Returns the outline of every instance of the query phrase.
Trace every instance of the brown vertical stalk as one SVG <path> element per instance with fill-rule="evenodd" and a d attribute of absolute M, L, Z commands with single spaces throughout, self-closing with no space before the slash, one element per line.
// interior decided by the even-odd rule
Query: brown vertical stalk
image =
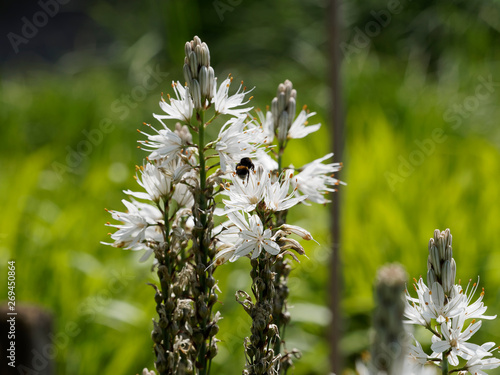
<path fill-rule="evenodd" d="M 341 93 L 340 64 L 341 66 L 340 46 L 340 0 L 329 0 L 328 24 L 330 70 L 329 75 L 331 91 L 331 107 L 332 111 L 331 116 L 331 143 L 334 154 L 334 161 L 338 162 L 342 160 L 344 115 Z M 341 275 L 340 236 L 340 204 L 341 192 L 336 192 L 332 197 L 332 204 L 330 205 L 332 245 L 333 249 L 330 261 L 330 278 L 329 282 L 330 298 L 329 303 L 333 318 L 329 332 L 330 348 L 330 358 L 332 371 L 337 374 L 341 373 L 342 366 L 342 362 L 339 345 L 341 332 L 341 313 L 340 311 L 342 279 Z"/>

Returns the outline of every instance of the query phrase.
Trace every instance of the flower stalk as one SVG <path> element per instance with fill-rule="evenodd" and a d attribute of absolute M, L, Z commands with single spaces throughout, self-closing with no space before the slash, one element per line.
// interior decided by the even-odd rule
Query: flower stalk
<path fill-rule="evenodd" d="M 119 248 L 145 251 L 141 261 L 146 261 L 152 253 L 159 285 L 152 284 L 158 317 L 153 323 L 152 337 L 156 371 L 161 375 L 183 374 L 210 375 L 212 359 L 216 356 L 219 312 L 212 313 L 218 298 L 217 282 L 213 275 L 215 268 L 228 261 L 232 262 L 242 257 L 251 257 L 252 298 L 244 292 L 238 292 L 237 298 L 252 318 L 251 336 L 245 340 L 246 365 L 245 374 L 284 374 L 293 365 L 291 357 L 300 357 L 299 350 L 283 351 L 280 333 L 290 319 L 286 304 L 288 293 L 287 281 L 291 268 L 288 256 L 297 261 L 305 252 L 299 242 L 289 236 L 296 235 L 306 240 L 312 240 L 311 234 L 301 227 L 286 224 L 286 215 L 290 208 L 307 200 L 319 203 L 327 203 L 323 196 L 339 182 L 330 175 L 338 169 L 338 165 L 322 163 L 329 155 L 303 167 L 297 176 L 293 177 L 292 168 L 282 168 L 282 155 L 289 140 L 303 137 L 318 129 L 320 125 L 305 126 L 310 115 L 304 108 L 296 118 L 296 93 L 289 80 L 279 86 L 277 96 L 273 102 L 273 112 L 268 112 L 263 122 L 258 123 L 249 113 L 246 87 L 241 84 L 235 94 L 228 95 L 233 78 L 229 76 L 218 86 L 214 71 L 210 64 L 210 53 L 207 45 L 196 37 L 186 44 L 183 72 L 185 84 L 171 82 L 176 97 L 161 97 L 160 106 L 164 114 L 153 114 L 162 126 L 158 129 L 145 123 L 152 133 L 140 131 L 147 139 L 139 141 L 142 149 L 149 153 L 143 166 L 137 168 L 137 182 L 144 191 L 125 191 L 131 200 L 123 200 L 127 212 L 108 211 L 120 224 L 106 224 L 117 229 L 108 245 Z M 226 119 L 216 139 L 206 139 L 206 127 L 223 115 Z M 268 155 L 275 135 L 278 141 L 278 162 Z M 215 216 L 218 194 L 225 195 L 217 215 L 227 217 L 226 221 Z M 169 127 L 169 120 L 181 121 Z"/>
<path fill-rule="evenodd" d="M 404 306 L 405 308 L 403 296 L 407 275 L 403 267 L 398 264 L 391 264 L 383 267 L 378 271 L 375 289 L 375 300 L 376 306 L 373 317 L 373 327 L 375 331 L 375 335 L 372 350 L 372 366 L 380 373 L 384 373 L 390 375 L 397 375 L 405 373 L 403 369 L 404 360 L 407 353 L 407 336 L 404 332 L 403 322 Z"/>
<path fill-rule="evenodd" d="M 441 364 L 442 375 L 447 375 L 449 374 L 448 369 L 448 365 L 447 352 L 443 357 Z"/>
<path fill-rule="evenodd" d="M 261 375 L 278 373 L 279 368 L 279 361 L 280 355 L 275 355 L 274 351 L 272 347 L 275 341 L 279 340 L 279 336 L 277 326 L 272 323 L 272 317 L 273 301 L 275 293 L 274 286 L 274 275 L 270 268 L 271 259 L 268 254 L 263 253 L 260 257 L 251 261 L 252 269 L 251 273 L 252 281 L 252 292 L 255 299 L 255 303 L 251 303 L 249 295 L 241 291 L 237 292 L 237 298 L 238 302 L 244 305 L 245 309 L 252 319 L 251 334 L 250 338 L 245 342 L 245 354 L 247 361 L 246 370 L 242 373 L 250 375 Z M 238 295 L 244 295 L 246 298 L 242 301 L 238 300 Z"/>
<path fill-rule="evenodd" d="M 409 364 L 413 370 L 423 371 L 425 367 L 439 365 L 442 375 L 465 371 L 474 374 L 486 374 L 483 370 L 496 368 L 500 366 L 500 359 L 494 358 L 491 352 L 495 346 L 494 342 L 489 342 L 482 345 L 473 344 L 468 342 L 472 337 L 482 326 L 482 319 L 489 320 L 497 317 L 485 315 L 486 309 L 482 300 L 484 296 L 484 289 L 476 301 L 472 301 L 477 289 L 477 283 L 469 284 L 464 290 L 460 284 L 455 284 L 456 266 L 452 251 L 452 237 L 449 228 L 442 232 L 435 230 L 434 235 L 429 242 L 429 250 L 427 280 L 427 286 L 421 278 L 415 282 L 415 289 L 418 295 L 416 299 L 406 292 L 405 316 L 408 320 L 404 323 L 423 326 L 433 334 L 431 349 L 433 354 L 425 353 L 417 339 L 410 349 Z"/>

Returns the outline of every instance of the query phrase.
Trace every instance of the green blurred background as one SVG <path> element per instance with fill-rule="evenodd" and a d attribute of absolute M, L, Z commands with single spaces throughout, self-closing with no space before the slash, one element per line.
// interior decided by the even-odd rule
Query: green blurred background
<path fill-rule="evenodd" d="M 278 83 L 290 78 L 298 92 L 298 104 L 317 112 L 311 123 L 322 122 L 324 127 L 306 140 L 292 141 L 285 160 L 298 166 L 327 154 L 330 107 L 327 1 L 218 0 L 214 1 L 67 1 L 30 37 L 16 39 L 10 32 L 22 37 L 23 17 L 30 21 L 43 8 L 35 2 L 2 1 L 1 87 L 0 216 L 0 270 L 6 274 L 7 259 L 17 260 L 17 301 L 40 305 L 54 313 L 56 333 L 66 331 L 68 323 L 76 323 L 80 332 L 67 344 L 56 346 L 57 374 L 135 374 L 154 363 L 150 335 L 154 313 L 153 289 L 145 284 L 154 280 L 149 263 L 138 263 L 141 254 L 100 245 L 109 238 L 104 223 L 110 219 L 104 208 L 122 210 L 123 189 L 135 189 L 134 166 L 146 155 L 135 147 L 142 121 L 153 122 L 161 92 L 171 93 L 170 81 L 182 79 L 184 43 L 196 34 L 208 43 L 216 73 L 222 79 L 229 73 L 254 89 L 252 105 L 263 108 L 271 102 Z M 388 262 L 401 262 L 413 278 L 426 273 L 427 241 L 435 228 L 450 228 L 454 238 L 454 254 L 462 282 L 479 275 L 486 290 L 485 302 L 491 314 L 500 313 L 500 195 L 499 191 L 500 155 L 500 2 L 492 0 L 454 2 L 358 0 L 341 4 L 343 64 L 341 72 L 346 110 L 344 168 L 340 176 L 349 185 L 342 188 L 342 350 L 347 370 L 369 345 L 373 281 L 378 267 Z M 290 280 L 292 324 L 285 334 L 288 348 L 299 347 L 304 357 L 296 363 L 295 374 L 327 374 L 329 370 L 327 327 L 331 318 L 327 305 L 330 244 L 328 206 L 297 207 L 290 213 L 290 222 L 307 227 L 322 245 L 305 243 L 309 258 L 296 265 Z M 244 363 L 242 340 L 249 333 L 249 320 L 234 299 L 235 290 L 249 287 L 249 262 L 243 260 L 216 269 L 221 292 L 220 351 L 213 364 L 212 374 L 238 374 Z M 500 341 L 500 319 L 485 322 L 473 342 Z M 0 284 L 0 299 L 6 298 L 5 282 Z"/>

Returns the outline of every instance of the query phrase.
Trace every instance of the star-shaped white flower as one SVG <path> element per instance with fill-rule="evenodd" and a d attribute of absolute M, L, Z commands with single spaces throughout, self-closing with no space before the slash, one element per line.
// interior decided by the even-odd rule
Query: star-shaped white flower
<path fill-rule="evenodd" d="M 261 166 L 257 166 L 256 170 L 249 172 L 248 178 L 242 179 L 234 173 L 231 177 L 232 183 L 230 186 L 226 187 L 223 194 L 227 195 L 229 199 L 223 199 L 222 201 L 226 206 L 225 210 L 219 214 L 226 214 L 233 211 L 239 210 L 247 212 L 247 213 L 253 211 L 256 207 L 264 198 L 264 193 L 269 180 L 268 172 Z"/>
<path fill-rule="evenodd" d="M 342 167 L 341 163 L 335 163 L 323 164 L 322 162 L 332 157 L 334 153 L 330 153 L 325 156 L 303 166 L 292 181 L 292 185 L 296 187 L 300 193 L 307 195 L 307 200 L 316 203 L 323 204 L 331 201 L 325 198 L 325 196 L 328 192 L 334 192 L 337 190 L 332 187 L 341 184 L 346 184 L 333 177 L 333 173 L 339 171 Z"/>
<path fill-rule="evenodd" d="M 488 357 L 492 355 L 491 351 L 496 348 L 494 342 L 489 342 L 480 346 L 474 355 L 469 359 L 464 367 L 472 374 L 479 375 L 486 375 L 488 374 L 482 370 L 494 369 L 500 367 L 500 359 L 496 358 L 490 358 L 484 359 L 484 357 Z"/>
<path fill-rule="evenodd" d="M 311 113 L 307 113 L 305 109 L 303 109 L 296 118 L 290 127 L 287 134 L 287 139 L 296 139 L 303 138 L 309 134 L 316 131 L 320 128 L 321 124 L 312 125 L 308 126 L 308 118 L 316 114 L 315 112 Z"/>
<path fill-rule="evenodd" d="M 139 132 L 147 136 L 149 140 L 143 141 L 137 141 L 142 145 L 142 149 L 151 153 L 148 158 L 151 160 L 166 159 L 177 155 L 186 145 L 179 135 L 172 131 L 159 119 L 163 126 L 163 129 L 158 130 L 148 124 L 146 124 L 158 134 L 152 134 L 152 135 L 139 130 Z"/>
<path fill-rule="evenodd" d="M 442 323 L 448 319 L 455 317 L 463 312 L 466 306 L 466 300 L 463 294 L 458 292 L 458 289 L 453 292 L 451 297 L 445 296 L 442 286 L 436 282 L 432 284 L 432 290 L 427 287 L 421 277 L 414 286 L 417 292 L 418 298 L 413 298 L 406 290 L 406 297 L 407 303 L 404 314 L 409 320 L 404 323 L 423 325 L 421 326 L 430 327 L 431 321 L 434 318 L 438 323 Z"/>
<path fill-rule="evenodd" d="M 182 121 L 189 122 L 193 113 L 194 105 L 190 95 L 188 87 L 184 87 L 178 82 L 172 82 L 172 86 L 176 95 L 176 99 L 171 98 L 168 94 L 168 102 L 161 98 L 160 107 L 167 115 L 160 115 L 154 114 L 154 117 L 158 119 L 177 119 Z"/>
<path fill-rule="evenodd" d="M 151 205 L 135 201 L 130 202 L 121 200 L 129 212 L 120 212 L 112 210 L 108 210 L 114 220 L 123 222 L 123 224 L 113 224 L 107 223 L 106 226 L 114 227 L 118 229 L 115 233 L 111 234 L 111 238 L 116 242 L 113 243 L 101 243 L 115 247 L 134 250 L 140 250 L 149 248 L 146 244 L 147 241 L 157 242 L 162 240 L 161 232 L 158 225 L 163 222 L 163 216 L 157 208 Z"/>
<path fill-rule="evenodd" d="M 171 158 L 161 163 L 146 163 L 146 165 L 141 167 L 137 167 L 141 175 L 135 177 L 139 185 L 147 191 L 145 192 L 136 192 L 129 190 L 125 190 L 124 193 L 140 199 L 150 200 L 156 203 L 158 203 L 161 198 L 168 199 L 174 184 L 179 184 L 186 172 L 192 169 L 190 165 L 184 163 L 182 159 L 178 158 Z"/>
<path fill-rule="evenodd" d="M 294 196 L 298 188 L 294 188 L 291 193 L 289 193 L 290 181 L 294 176 L 290 173 L 285 171 L 282 175 L 282 181 L 279 180 L 271 184 L 267 184 L 265 194 L 265 204 L 268 209 L 273 212 L 286 210 L 292 207 L 308 197 L 304 195 L 299 197 L 294 197 Z"/>
<path fill-rule="evenodd" d="M 251 259 L 255 259 L 259 256 L 263 249 L 271 255 L 277 255 L 280 251 L 280 246 L 271 239 L 272 233 L 270 229 L 264 229 L 261 220 L 258 215 L 252 215 L 247 222 L 244 216 L 239 212 L 232 212 L 228 214 L 228 218 L 241 230 L 239 234 L 240 240 L 235 246 L 234 254 L 230 260 L 232 262 L 241 257 L 252 253 Z"/>
<path fill-rule="evenodd" d="M 216 93 L 212 100 L 215 106 L 215 111 L 220 114 L 228 114 L 237 117 L 241 116 L 249 112 L 253 107 L 242 108 L 236 109 L 237 107 L 247 104 L 251 98 L 245 101 L 245 95 L 251 91 L 246 92 L 244 87 L 242 89 L 242 83 L 235 94 L 229 96 L 229 89 L 233 79 L 233 77 L 230 77 L 222 82 L 218 90 L 215 87 Z M 214 81 L 214 86 L 218 83 L 216 78 Z"/>
<path fill-rule="evenodd" d="M 475 302 L 471 303 L 473 297 L 477 290 L 479 282 L 479 277 L 477 282 L 470 286 L 470 281 L 464 293 L 467 298 L 466 305 L 467 305 L 465 313 L 467 319 L 482 319 L 491 320 L 496 318 L 496 315 L 492 316 L 488 316 L 484 315 L 487 309 L 487 308 L 482 301 L 484 296 L 484 287 L 479 297 Z M 458 286 L 460 293 L 462 290 L 461 286 Z"/>
<path fill-rule="evenodd" d="M 467 360 L 476 354 L 476 352 L 478 345 L 467 343 L 468 340 L 480 329 L 482 322 L 473 320 L 472 322 L 467 328 L 463 329 L 466 315 L 462 314 L 451 320 L 451 325 L 449 321 L 441 324 L 441 328 L 442 340 L 433 335 L 433 343 L 430 348 L 437 353 L 442 353 L 451 349 L 448 356 L 450 364 L 457 367 L 459 363 L 458 356 L 459 356 Z"/>
<path fill-rule="evenodd" d="M 261 127 L 257 127 L 251 122 L 245 123 L 246 115 L 235 119 L 230 119 L 221 129 L 215 147 L 215 149 L 220 158 L 220 166 L 222 171 L 225 172 L 231 167 L 240 161 L 244 157 L 252 157 L 253 154 L 260 145 L 267 142 L 264 135 Z"/>
<path fill-rule="evenodd" d="M 171 186 L 171 181 L 161 170 L 151 163 L 147 163 L 145 166 L 137 167 L 141 175 L 142 176 L 134 176 L 139 185 L 147 191 L 145 192 L 136 192 L 129 190 L 125 190 L 124 193 L 140 199 L 152 200 L 150 201 L 158 202 L 163 197 L 165 197 L 169 194 Z"/>
<path fill-rule="evenodd" d="M 262 126 L 269 143 L 272 143 L 274 139 L 274 121 L 273 116 L 271 111 L 267 111 L 265 115 L 260 109 L 256 110 L 259 121 L 259 123 L 263 125 Z"/>

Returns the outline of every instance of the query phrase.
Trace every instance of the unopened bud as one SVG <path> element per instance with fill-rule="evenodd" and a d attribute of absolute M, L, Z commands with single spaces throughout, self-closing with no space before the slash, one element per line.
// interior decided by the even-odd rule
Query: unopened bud
<path fill-rule="evenodd" d="M 218 352 L 218 348 L 215 342 L 211 342 L 213 343 L 211 344 L 207 354 L 208 359 L 212 359 L 213 358 L 217 355 Z"/>
<path fill-rule="evenodd" d="M 211 325 L 209 329 L 209 333 L 208 336 L 215 336 L 219 331 L 219 326 L 216 324 L 212 324 L 214 325 Z"/>
<path fill-rule="evenodd" d="M 191 70 L 188 64 L 184 64 L 183 69 L 183 73 L 185 81 L 188 86 L 191 86 L 193 78 L 192 75 Z"/>

